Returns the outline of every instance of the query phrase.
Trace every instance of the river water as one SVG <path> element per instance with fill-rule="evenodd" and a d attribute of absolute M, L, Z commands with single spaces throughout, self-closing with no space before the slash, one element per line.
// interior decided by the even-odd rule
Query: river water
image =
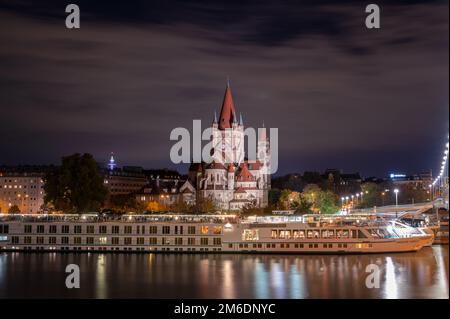
<path fill-rule="evenodd" d="M 8 252 L 0 253 L 0 298 L 292 298 L 296 299 L 307 298 L 449 298 L 449 255 L 448 246 L 432 246 L 415 253 L 364 255 L 254 255 L 232 254 L 121 254 L 75 253 L 38 253 Z M 66 276 L 65 269 L 68 264 L 77 264 L 80 268 L 80 289 L 68 289 L 65 284 Z M 371 264 L 377 265 L 379 270 L 379 288 L 367 288 L 366 283 L 367 276 L 366 267 Z"/>

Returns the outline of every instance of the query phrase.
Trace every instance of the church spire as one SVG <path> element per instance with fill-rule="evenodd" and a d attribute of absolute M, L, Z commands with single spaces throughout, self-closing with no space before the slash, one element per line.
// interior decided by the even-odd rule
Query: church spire
<path fill-rule="evenodd" d="M 240 113 L 239 125 L 243 126 L 243 120 L 242 113 Z"/>
<path fill-rule="evenodd" d="M 219 119 L 219 129 L 223 130 L 232 127 L 232 124 L 236 117 L 234 104 L 233 99 L 231 94 L 231 90 L 229 85 L 229 81 L 228 79 L 226 89 L 223 101 Z"/>
<path fill-rule="evenodd" d="M 214 119 L 213 124 L 217 124 L 217 113 L 215 109 L 214 111 Z"/>

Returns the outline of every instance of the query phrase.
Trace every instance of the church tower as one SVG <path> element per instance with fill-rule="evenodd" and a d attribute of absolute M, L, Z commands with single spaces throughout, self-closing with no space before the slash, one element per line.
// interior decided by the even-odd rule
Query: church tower
<path fill-rule="evenodd" d="M 244 159 L 244 129 L 241 115 L 241 121 L 238 123 L 234 102 L 233 100 L 229 83 L 227 83 L 224 97 L 219 118 L 220 119 L 215 118 L 212 129 L 213 129 L 213 143 L 214 149 L 213 158 L 215 162 L 226 164 L 240 164 Z"/>

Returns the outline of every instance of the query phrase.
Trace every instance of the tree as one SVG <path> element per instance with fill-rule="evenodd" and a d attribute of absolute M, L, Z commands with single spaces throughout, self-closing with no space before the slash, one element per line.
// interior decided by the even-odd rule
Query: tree
<path fill-rule="evenodd" d="M 330 191 L 321 191 L 319 194 L 319 209 L 320 213 L 325 214 L 334 214 L 339 211 L 339 208 L 337 204 L 338 200 L 337 195 Z"/>
<path fill-rule="evenodd" d="M 306 198 L 301 194 L 298 199 L 298 200 L 293 202 L 292 204 L 292 208 L 295 209 L 295 214 L 308 214 L 312 213 L 312 203 L 308 202 Z"/>
<path fill-rule="evenodd" d="M 55 209 L 67 212 L 79 212 L 98 211 L 105 200 L 108 192 L 103 183 L 103 178 L 96 162 L 91 154 L 85 154 L 81 155 L 77 153 L 70 156 L 63 157 L 61 166 L 54 169 L 44 176 L 45 203 L 52 203 Z"/>
<path fill-rule="evenodd" d="M 322 192 L 321 188 L 318 185 L 314 184 L 308 184 L 304 189 L 302 195 L 306 201 L 312 205 L 311 208 L 314 212 L 318 212 L 320 210 L 319 203 L 320 196 Z"/>
<path fill-rule="evenodd" d="M 167 210 L 167 206 L 166 208 L 165 205 L 162 204 L 157 201 L 150 201 L 147 205 L 147 210 L 153 212 L 160 212 L 165 211 Z"/>
<path fill-rule="evenodd" d="M 184 198 L 180 195 L 176 201 L 170 206 L 170 210 L 171 210 L 176 213 L 185 214 L 190 214 L 195 212 L 196 206 L 195 204 L 190 204 L 184 200 Z"/>
<path fill-rule="evenodd" d="M 208 213 L 215 212 L 217 209 L 217 207 L 214 201 L 210 198 L 199 197 L 197 200 L 193 210 L 196 213 Z"/>
<path fill-rule="evenodd" d="M 378 184 L 372 182 L 368 182 L 361 185 L 362 191 L 363 192 L 362 201 L 358 206 L 359 207 L 365 208 L 369 207 L 380 206 L 382 203 L 382 198 L 383 188 Z"/>
<path fill-rule="evenodd" d="M 13 205 L 9 208 L 8 213 L 11 214 L 17 214 L 21 213 L 20 209 L 17 205 Z"/>
<path fill-rule="evenodd" d="M 144 212 L 144 211 L 146 207 L 143 203 L 139 202 L 134 195 L 126 194 L 121 194 L 117 195 L 111 195 L 108 202 L 109 209 L 110 208 L 116 211 L 118 211 L 127 212 L 132 211 L 140 213 Z"/>
<path fill-rule="evenodd" d="M 279 200 L 281 195 L 281 191 L 282 190 L 274 188 L 276 189 L 270 189 L 268 193 L 268 197 L 269 205 L 276 206 L 279 202 Z"/>
<path fill-rule="evenodd" d="M 283 189 L 280 194 L 278 205 L 279 208 L 284 210 L 285 209 L 289 209 L 289 201 L 291 193 L 291 191 L 287 189 Z"/>

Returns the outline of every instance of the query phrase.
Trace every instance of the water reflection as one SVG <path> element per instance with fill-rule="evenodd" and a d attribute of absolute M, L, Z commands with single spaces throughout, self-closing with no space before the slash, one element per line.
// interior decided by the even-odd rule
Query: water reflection
<path fill-rule="evenodd" d="M 0 298 L 175 298 L 292 298 L 296 299 L 307 298 L 448 298 L 448 246 L 437 246 L 430 248 L 425 248 L 417 253 L 409 253 L 382 255 L 316 255 L 312 256 L 300 255 L 237 255 L 127 254 L 66 254 L 4 253 L 0 254 Z M 65 288 L 65 266 L 70 263 L 80 264 L 81 276 L 81 288 L 69 290 Z M 381 271 L 380 289 L 368 289 L 365 285 L 366 275 L 365 269 L 368 264 L 377 264 Z"/>

